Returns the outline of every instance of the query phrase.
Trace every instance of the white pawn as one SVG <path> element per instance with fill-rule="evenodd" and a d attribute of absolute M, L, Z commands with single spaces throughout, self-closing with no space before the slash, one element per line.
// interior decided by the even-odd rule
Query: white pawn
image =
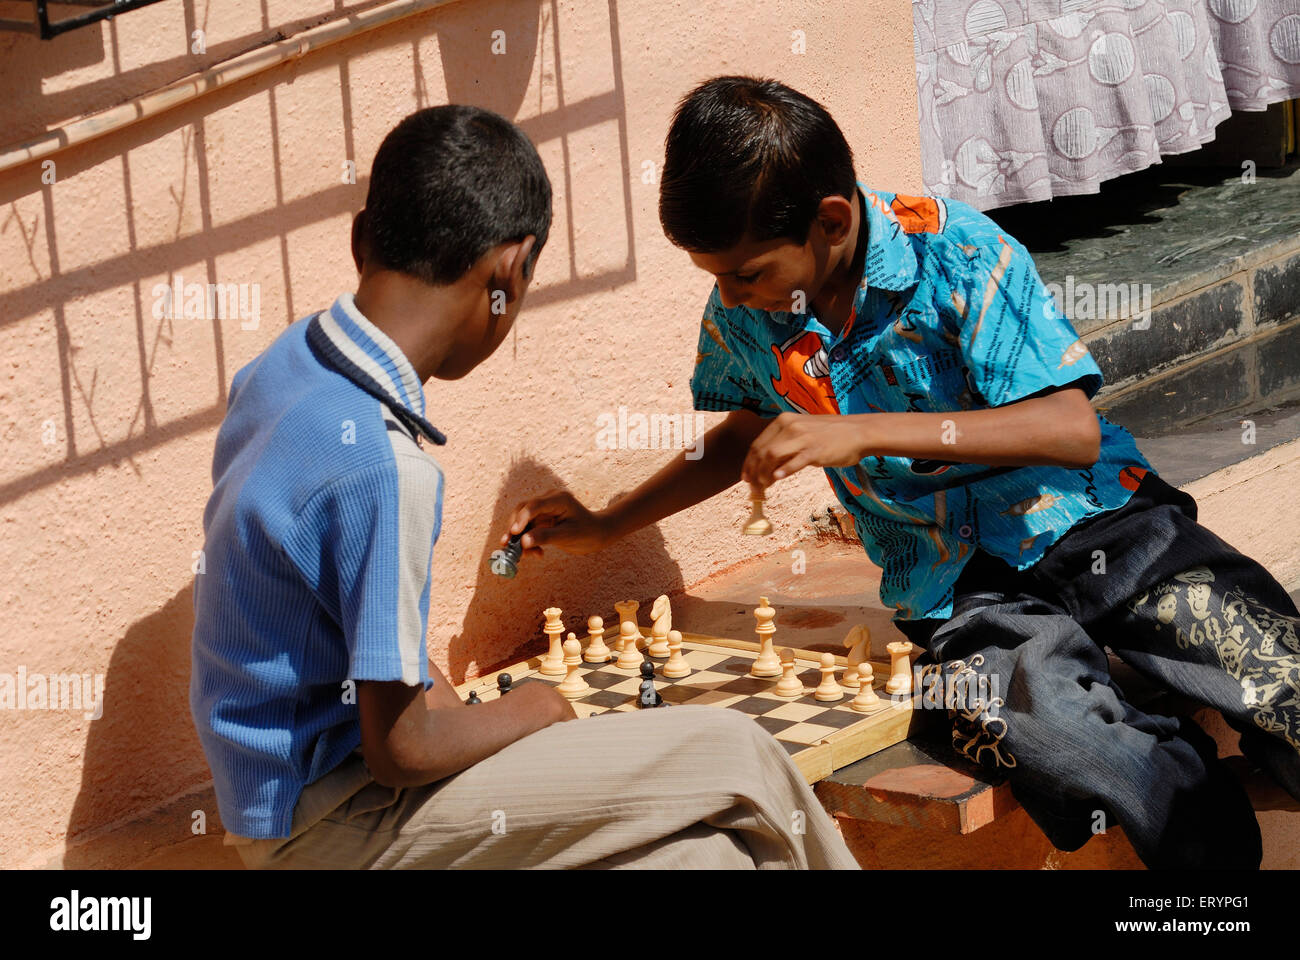
<path fill-rule="evenodd" d="M 859 668 L 860 687 L 857 695 L 849 705 L 856 712 L 870 712 L 876 709 L 880 703 L 880 699 L 873 689 L 874 674 L 872 666 L 869 662 L 863 662 Z"/>
<path fill-rule="evenodd" d="M 603 619 L 598 616 L 591 616 L 588 621 L 589 644 L 582 658 L 589 663 L 605 663 L 611 659 L 611 652 L 604 642 L 603 635 L 604 628 Z"/>
<path fill-rule="evenodd" d="M 844 692 L 835 679 L 836 666 L 834 653 L 822 653 L 820 670 L 822 674 L 822 681 L 814 692 L 815 699 L 822 702 L 834 702 L 843 698 Z"/>
<path fill-rule="evenodd" d="M 785 648 L 781 654 L 781 665 L 784 673 L 775 688 L 776 695 L 786 698 L 796 698 L 802 696 L 805 691 L 802 683 L 796 675 L 796 664 L 794 652 L 791 648 Z"/>
<path fill-rule="evenodd" d="M 682 652 L 683 642 L 680 631 L 670 630 L 668 634 L 668 647 L 671 657 L 662 669 L 662 675 L 669 679 L 679 679 L 690 675 L 691 668 L 685 659 Z"/>
<path fill-rule="evenodd" d="M 577 699 L 581 697 L 591 688 L 579 672 L 582 664 L 581 645 L 572 631 L 563 645 L 563 663 L 567 670 L 566 678 L 556 688 L 557 692 L 568 699 Z"/>
<path fill-rule="evenodd" d="M 615 663 L 616 668 L 629 670 L 637 670 L 644 659 L 636 646 L 636 637 L 637 629 L 634 621 L 624 620 L 620 627 L 620 635 L 621 645 L 619 655 Z"/>

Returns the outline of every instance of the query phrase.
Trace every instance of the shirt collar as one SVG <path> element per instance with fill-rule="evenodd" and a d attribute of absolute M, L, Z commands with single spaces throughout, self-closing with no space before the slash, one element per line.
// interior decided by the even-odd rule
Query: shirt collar
<path fill-rule="evenodd" d="M 329 309 L 315 316 L 308 325 L 307 340 L 321 360 L 364 390 L 387 404 L 394 414 L 408 426 L 438 445 L 445 444 L 446 437 L 425 419 L 425 400 L 420 381 L 413 366 L 396 343 L 358 311 L 352 293 L 343 293 Z"/>
<path fill-rule="evenodd" d="M 872 190 L 859 183 L 864 195 L 868 229 L 867 247 L 864 259 L 864 271 L 856 299 L 860 305 L 869 286 L 899 292 L 915 284 L 918 278 L 918 262 L 909 240 L 892 208 L 895 194 Z"/>

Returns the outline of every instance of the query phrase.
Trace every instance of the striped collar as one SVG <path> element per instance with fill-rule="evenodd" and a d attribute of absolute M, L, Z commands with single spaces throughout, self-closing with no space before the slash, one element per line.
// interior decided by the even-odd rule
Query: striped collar
<path fill-rule="evenodd" d="M 437 445 L 445 444 L 447 437 L 425 419 L 425 399 L 420 381 L 411 363 L 392 339 L 359 312 L 352 293 L 343 293 L 328 310 L 316 315 L 309 323 L 306 334 L 308 342 L 321 361 L 388 406 L 396 417 L 415 433 L 421 434 Z"/>

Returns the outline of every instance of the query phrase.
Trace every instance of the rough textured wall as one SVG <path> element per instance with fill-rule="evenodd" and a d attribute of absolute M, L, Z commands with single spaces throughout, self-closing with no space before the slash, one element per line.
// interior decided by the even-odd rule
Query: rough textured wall
<path fill-rule="evenodd" d="M 384 132 L 415 107 L 453 101 L 480 103 L 516 119 L 537 142 L 555 185 L 555 225 L 519 325 L 496 356 L 463 382 L 426 387 L 431 417 L 451 438 L 438 455 L 448 477 L 443 534 L 434 555 L 429 653 L 456 680 L 504 659 L 540 629 L 540 609 L 554 603 L 575 617 L 612 612 L 613 600 L 675 591 L 740 558 L 789 543 L 829 489 L 815 472 L 774 487 L 768 511 L 783 539 L 758 543 L 735 532 L 746 511 L 740 487 L 594 558 L 546 557 L 508 584 L 483 573 L 507 511 L 520 498 L 563 484 L 597 506 L 655 471 L 668 451 L 598 449 L 595 419 L 604 412 L 686 413 L 698 320 L 711 282 L 660 234 L 654 179 L 672 106 L 696 81 L 727 71 L 773 75 L 823 100 L 846 130 L 866 181 L 910 192 L 920 189 L 909 10 L 902 0 L 813 0 L 621 3 L 466 0 L 327 48 L 55 157 L 55 183 L 43 184 L 40 163 L 0 174 L 0 547 L 0 671 L 105 675 L 103 718 L 75 710 L 0 710 L 0 865 L 44 862 L 64 845 L 192 789 L 210 777 L 187 713 L 193 551 L 200 549 L 212 444 L 231 377 L 294 319 L 325 306 L 356 279 L 347 249 L 350 218 L 363 202 L 368 165 Z M 329 16 L 332 4 L 298 0 L 162 3 L 48 42 L 0 38 L 0 148 Z M 157 316 L 155 285 L 182 280 L 258 285 L 260 321 Z M 189 53 L 195 27 L 206 29 L 207 56 Z M 491 31 L 506 30 L 506 54 L 491 53 Z M 343 182 L 347 159 L 355 160 L 358 183 Z"/>

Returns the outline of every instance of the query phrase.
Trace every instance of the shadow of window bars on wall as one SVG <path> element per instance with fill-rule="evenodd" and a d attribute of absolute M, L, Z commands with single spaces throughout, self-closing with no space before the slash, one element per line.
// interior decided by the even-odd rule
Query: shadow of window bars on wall
<path fill-rule="evenodd" d="M 3 0 L 0 4 L 0 31 L 31 33 L 36 34 L 42 39 L 50 39 L 60 34 L 114 17 L 119 14 L 156 3 L 161 0 Z M 30 7 L 31 18 L 20 19 L 8 14 L 20 6 Z"/>

